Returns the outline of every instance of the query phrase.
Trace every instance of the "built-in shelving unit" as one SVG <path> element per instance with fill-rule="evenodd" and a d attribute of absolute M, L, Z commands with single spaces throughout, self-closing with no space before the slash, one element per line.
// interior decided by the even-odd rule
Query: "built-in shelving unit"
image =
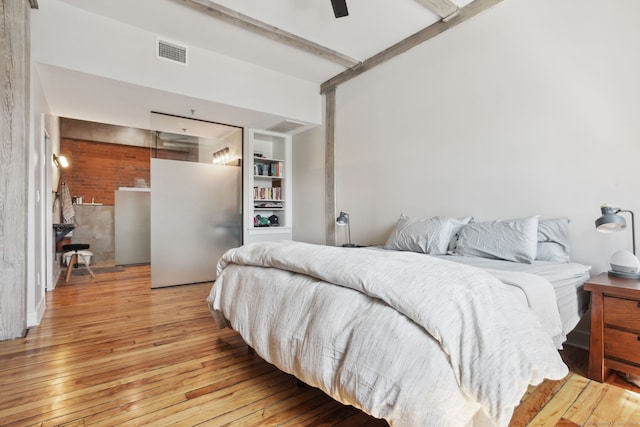
<path fill-rule="evenodd" d="M 244 224 L 245 228 L 244 239 L 244 244 L 259 241 L 292 239 L 291 184 L 291 136 L 268 131 L 249 129 L 245 132 L 244 157 L 245 161 L 244 178 L 245 191 Z"/>

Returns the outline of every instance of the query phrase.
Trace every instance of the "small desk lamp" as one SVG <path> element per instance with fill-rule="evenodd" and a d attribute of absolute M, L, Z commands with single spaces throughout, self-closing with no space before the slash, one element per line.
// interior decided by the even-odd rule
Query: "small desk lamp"
<path fill-rule="evenodd" d="M 356 245 L 351 243 L 350 231 L 350 227 L 349 214 L 343 211 L 341 211 L 339 215 L 336 219 L 336 223 L 339 225 L 347 225 L 348 235 L 348 242 L 342 245 L 344 247 L 355 247 Z"/>
<path fill-rule="evenodd" d="M 596 228 L 599 232 L 606 233 L 616 232 L 626 228 L 626 222 L 624 218 L 617 213 L 626 212 L 630 214 L 632 223 L 632 235 L 633 253 L 626 251 L 618 251 L 613 254 L 610 261 L 611 265 L 611 270 L 607 273 L 610 276 L 632 279 L 640 279 L 640 262 L 636 256 L 635 232 L 634 215 L 632 211 L 614 207 L 605 204 L 601 206 L 601 210 L 602 216 L 595 221 Z"/>

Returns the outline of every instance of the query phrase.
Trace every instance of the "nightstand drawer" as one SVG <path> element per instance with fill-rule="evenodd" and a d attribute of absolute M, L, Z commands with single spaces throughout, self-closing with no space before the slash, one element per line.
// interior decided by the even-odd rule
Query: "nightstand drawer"
<path fill-rule="evenodd" d="M 640 332 L 640 301 L 604 296 L 604 321 L 605 325 L 610 325 L 629 330 Z"/>
<path fill-rule="evenodd" d="M 630 362 L 634 364 L 640 365 L 640 334 L 632 333 L 610 328 L 605 328 L 604 335 L 604 356 Z"/>

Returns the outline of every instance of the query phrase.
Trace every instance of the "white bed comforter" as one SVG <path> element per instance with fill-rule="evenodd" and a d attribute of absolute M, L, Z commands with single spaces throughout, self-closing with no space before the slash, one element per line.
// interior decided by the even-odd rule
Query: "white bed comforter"
<path fill-rule="evenodd" d="M 290 242 L 268 242 L 249 245 L 228 251 L 218 263 L 218 278 L 208 299 L 213 314 L 225 318 L 263 358 L 307 383 L 320 388 L 337 400 L 357 407 L 396 426 L 423 426 L 506 425 L 529 384 L 537 384 L 545 378 L 560 379 L 568 373 L 550 337 L 530 309 L 505 289 L 506 285 L 487 272 L 415 253 L 349 249 Z"/>

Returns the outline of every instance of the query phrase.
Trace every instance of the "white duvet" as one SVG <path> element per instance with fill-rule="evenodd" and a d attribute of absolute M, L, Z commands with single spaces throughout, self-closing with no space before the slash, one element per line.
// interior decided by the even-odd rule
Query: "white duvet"
<path fill-rule="evenodd" d="M 527 305 L 494 276 L 476 268 L 452 263 L 416 253 L 330 247 L 293 242 L 264 242 L 229 250 L 218 263 L 218 277 L 209 297 L 209 304 L 217 320 L 225 319 L 266 360 L 344 403 L 353 405 L 396 426 L 423 426 L 506 425 L 529 384 L 537 384 L 545 378 L 559 379 L 569 373 L 554 346 L 553 339 Z"/>

